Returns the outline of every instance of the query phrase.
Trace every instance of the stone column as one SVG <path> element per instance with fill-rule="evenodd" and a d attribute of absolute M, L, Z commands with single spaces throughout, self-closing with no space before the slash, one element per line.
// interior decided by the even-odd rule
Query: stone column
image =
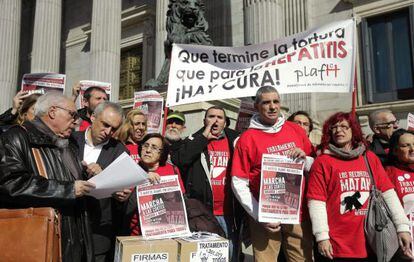
<path fill-rule="evenodd" d="M 59 72 L 60 60 L 61 30 L 62 6 L 62 0 L 36 0 L 34 26 L 32 50 L 31 65 L 31 73 L 42 72 Z"/>
<path fill-rule="evenodd" d="M 261 43 L 273 40 L 283 36 L 282 17 L 282 9 L 280 4 L 280 0 L 244 0 L 245 33 L 245 44 L 252 44 Z"/>
<path fill-rule="evenodd" d="M 12 99 L 17 89 L 17 81 L 19 65 L 19 52 L 20 36 L 21 14 L 22 3 L 21 0 L 5 0 L 0 2 L 0 62 L 0 112 L 3 112 L 7 109 L 12 106 Z"/>
<path fill-rule="evenodd" d="M 156 7 L 156 12 L 155 35 L 155 74 L 153 77 L 157 77 L 162 67 L 164 60 L 165 60 L 164 43 L 167 37 L 166 24 L 166 14 L 168 10 L 168 6 L 169 0 L 157 0 Z"/>
<path fill-rule="evenodd" d="M 120 63 L 120 52 L 121 30 L 121 7 L 122 1 L 116 0 L 94 0 L 93 3 L 92 16 L 91 49 L 90 76 L 91 80 L 110 82 L 112 85 L 111 101 L 118 101 L 119 93 Z"/>

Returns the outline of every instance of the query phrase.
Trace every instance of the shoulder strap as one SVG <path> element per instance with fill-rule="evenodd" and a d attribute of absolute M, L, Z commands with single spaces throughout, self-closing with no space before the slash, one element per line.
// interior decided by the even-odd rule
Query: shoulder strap
<path fill-rule="evenodd" d="M 369 163 L 366 152 L 364 152 L 363 155 L 364 160 L 366 165 L 368 169 L 368 173 L 369 173 L 372 184 L 372 188 L 375 190 L 377 189 L 375 183 L 374 176 L 373 178 L 372 170 Z"/>
<path fill-rule="evenodd" d="M 48 178 L 43 160 L 41 156 L 40 151 L 38 148 L 32 148 L 31 147 L 32 151 L 36 165 L 40 175 L 45 178 L 48 179 Z M 24 129 L 27 133 L 27 129 L 24 125 L 20 125 L 20 127 Z"/>
<path fill-rule="evenodd" d="M 43 160 L 41 156 L 40 151 L 38 148 L 32 148 L 32 151 L 36 164 L 38 170 L 40 175 L 45 178 L 47 179 L 48 178 L 45 167 Z"/>

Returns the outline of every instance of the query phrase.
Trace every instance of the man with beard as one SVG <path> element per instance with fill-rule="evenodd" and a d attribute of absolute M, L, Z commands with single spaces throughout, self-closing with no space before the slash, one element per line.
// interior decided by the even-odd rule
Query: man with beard
<path fill-rule="evenodd" d="M 204 127 L 184 140 L 178 150 L 171 152 L 171 159 L 180 169 L 185 171 L 182 175 L 185 182 L 186 192 L 189 197 L 200 200 L 216 217 L 226 236 L 230 241 L 230 253 L 233 254 L 233 260 L 238 262 L 238 244 L 236 228 L 234 221 L 235 212 L 234 207 L 233 196 L 230 185 L 230 169 L 234 142 L 239 134 L 235 131 L 225 127 L 226 123 L 226 115 L 224 109 L 218 106 L 212 106 L 206 111 L 204 119 Z"/>
<path fill-rule="evenodd" d="M 1 136 L 5 156 L 0 159 L 0 170 L 5 171 L 0 177 L 0 208 L 54 207 L 61 215 L 61 237 L 62 261 L 94 261 L 91 236 L 86 213 L 83 196 L 94 188 L 93 184 L 82 179 L 85 179 L 80 160 L 77 158 L 78 152 L 76 144 L 70 136 L 78 118 L 74 102 L 58 92 L 50 92 L 38 98 L 35 107 L 36 118 L 30 122 L 24 122 L 22 126 L 15 125 Z M 38 151 L 46 170 L 47 178 L 40 175 L 35 158 L 35 147 Z"/>
<path fill-rule="evenodd" d="M 79 131 L 85 131 L 92 123 L 90 118 L 96 107 L 101 103 L 108 100 L 108 97 L 106 93 L 102 88 L 96 86 L 92 86 L 85 90 L 83 97 L 83 102 L 85 107 L 78 110 L 79 115 L 82 120 L 79 127 Z M 72 91 L 72 95 L 75 101 L 80 91 L 80 84 L 78 84 L 73 87 Z"/>
<path fill-rule="evenodd" d="M 172 147 L 174 147 L 174 145 L 181 144 L 182 138 L 181 139 L 182 134 L 186 128 L 185 123 L 185 117 L 183 113 L 179 111 L 173 111 L 168 114 L 167 119 L 166 126 L 165 137 Z"/>

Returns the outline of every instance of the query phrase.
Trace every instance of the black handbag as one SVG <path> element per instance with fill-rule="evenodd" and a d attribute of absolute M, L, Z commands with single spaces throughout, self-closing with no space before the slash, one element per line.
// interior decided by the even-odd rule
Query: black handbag
<path fill-rule="evenodd" d="M 366 155 L 364 152 L 364 158 L 371 180 L 371 188 L 367 214 L 365 220 L 364 226 L 366 239 L 372 250 L 376 255 L 379 262 L 386 262 L 390 261 L 399 248 L 397 232 L 391 218 L 391 213 L 383 198 L 381 191 L 376 187 L 371 168 Z"/>
<path fill-rule="evenodd" d="M 188 220 L 189 226 L 191 232 L 208 232 L 217 234 L 223 237 L 226 237 L 225 232 L 224 232 L 216 218 L 210 210 L 200 201 L 196 199 L 191 198 L 185 198 L 185 202 Z"/>

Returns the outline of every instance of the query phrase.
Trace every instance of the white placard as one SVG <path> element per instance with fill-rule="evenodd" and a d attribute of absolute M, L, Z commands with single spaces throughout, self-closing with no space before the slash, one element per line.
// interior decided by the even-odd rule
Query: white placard
<path fill-rule="evenodd" d="M 172 51 L 168 85 L 167 102 L 168 107 L 184 104 L 222 99 L 255 96 L 257 89 L 266 85 L 275 86 L 280 93 L 325 92 L 334 92 L 351 93 L 354 83 L 355 49 L 355 21 L 351 19 L 331 23 L 320 27 L 270 42 L 240 47 L 227 47 L 175 44 Z"/>

